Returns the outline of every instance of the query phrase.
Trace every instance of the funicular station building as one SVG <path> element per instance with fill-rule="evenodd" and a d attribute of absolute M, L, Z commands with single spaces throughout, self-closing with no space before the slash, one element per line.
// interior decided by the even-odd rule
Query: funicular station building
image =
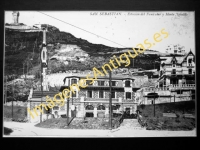
<path fill-rule="evenodd" d="M 75 87 L 75 93 L 72 93 L 72 95 L 69 99 L 69 118 L 71 115 L 71 110 L 75 109 L 75 117 L 109 117 L 109 96 L 110 92 L 109 79 L 109 75 L 104 76 L 100 76 L 95 80 L 93 84 L 88 84 L 87 88 L 80 88 L 80 92 Z M 112 101 L 112 109 L 113 113 L 119 113 L 125 111 L 130 114 L 136 113 L 137 106 L 138 102 L 135 98 L 135 92 L 140 88 L 143 83 L 148 81 L 148 76 L 136 76 L 117 74 L 112 73 L 111 83 L 112 85 L 111 95 Z M 31 90 L 28 100 L 28 107 L 31 111 L 35 106 L 39 106 L 41 102 L 41 97 L 44 104 L 46 103 L 45 98 L 47 95 L 53 99 L 54 95 L 60 92 L 64 89 L 69 87 L 70 85 L 78 83 L 80 79 L 85 78 L 87 74 L 83 73 L 62 73 L 52 74 L 48 75 L 48 86 L 47 91 L 43 91 L 43 97 L 40 90 Z M 50 113 L 53 115 L 58 114 L 59 118 L 62 115 L 66 115 L 67 111 L 67 99 L 65 99 L 65 105 L 60 107 L 59 104 L 51 109 L 45 111 L 44 107 L 40 108 L 43 110 L 42 120 L 46 120 Z M 32 119 L 28 112 L 28 119 L 32 122 L 38 122 L 40 119 L 40 115 Z M 36 111 L 40 114 L 39 110 Z"/>

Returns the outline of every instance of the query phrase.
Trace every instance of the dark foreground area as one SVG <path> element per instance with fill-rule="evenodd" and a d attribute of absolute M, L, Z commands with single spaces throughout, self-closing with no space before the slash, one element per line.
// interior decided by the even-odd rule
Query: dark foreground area
<path fill-rule="evenodd" d="M 9 134 L 13 132 L 13 130 L 12 129 L 5 127 L 4 128 L 4 135 L 11 135 Z"/>
<path fill-rule="evenodd" d="M 146 123 L 146 129 L 149 130 L 168 130 L 172 131 L 189 130 L 193 130 L 195 127 L 195 119 L 189 118 L 172 118 L 162 117 L 158 118 L 152 117 L 154 118 L 144 118 L 144 120 Z"/>
<path fill-rule="evenodd" d="M 140 112 L 142 122 L 141 120 L 140 124 L 144 126 L 145 126 L 147 130 L 169 130 L 173 131 L 186 130 L 193 130 L 195 127 L 195 101 L 185 101 L 181 102 L 156 104 L 154 109 L 154 105 L 139 105 L 138 108 L 139 113 Z M 175 115 L 172 117 L 164 117 L 163 115 L 164 113 L 170 114 L 170 113 Z M 187 118 L 183 116 L 187 114 L 188 114 L 191 116 L 193 116 L 193 118 Z M 154 115 L 154 111 L 155 113 L 155 118 Z"/>

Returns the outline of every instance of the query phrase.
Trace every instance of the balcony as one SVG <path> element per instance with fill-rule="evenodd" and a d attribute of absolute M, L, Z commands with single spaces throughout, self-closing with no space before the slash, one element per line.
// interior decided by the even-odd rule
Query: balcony
<path fill-rule="evenodd" d="M 170 87 L 169 88 L 173 90 L 174 88 L 174 90 L 177 89 L 195 89 L 195 84 L 172 84 L 168 86 Z"/>
<path fill-rule="evenodd" d="M 163 91 L 168 91 L 169 89 L 169 87 L 161 87 L 159 88 L 146 88 L 145 87 L 144 92 L 153 92 L 156 91 L 154 92 Z"/>

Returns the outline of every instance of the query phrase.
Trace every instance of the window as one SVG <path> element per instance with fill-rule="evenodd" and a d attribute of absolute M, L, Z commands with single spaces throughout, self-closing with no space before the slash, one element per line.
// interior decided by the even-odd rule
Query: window
<path fill-rule="evenodd" d="M 111 92 L 111 98 L 115 98 L 115 92 Z"/>
<path fill-rule="evenodd" d="M 97 108 L 97 110 L 105 110 L 105 106 L 101 105 L 100 104 Z"/>
<path fill-rule="evenodd" d="M 177 50 L 177 45 L 175 45 L 174 48 L 174 50 Z"/>
<path fill-rule="evenodd" d="M 87 96 L 88 98 L 92 98 L 92 91 L 87 91 Z"/>
<path fill-rule="evenodd" d="M 71 84 L 76 84 L 77 83 L 77 79 L 71 79 Z"/>
<path fill-rule="evenodd" d="M 126 99 L 131 99 L 131 92 L 126 92 Z"/>
<path fill-rule="evenodd" d="M 188 69 L 188 74 L 192 74 L 192 69 Z"/>
<path fill-rule="evenodd" d="M 85 109 L 88 110 L 94 110 L 94 107 L 91 105 L 87 105 Z"/>
<path fill-rule="evenodd" d="M 104 98 L 104 92 L 103 91 L 99 91 L 99 98 Z"/>
<path fill-rule="evenodd" d="M 98 86 L 104 86 L 104 82 L 106 81 L 98 81 Z"/>
<path fill-rule="evenodd" d="M 91 82 L 93 81 L 89 80 L 86 80 L 86 85 L 92 85 Z"/>
<path fill-rule="evenodd" d="M 178 89 L 177 94 L 183 94 L 183 91 L 179 90 Z"/>
<path fill-rule="evenodd" d="M 125 87 L 130 87 L 130 81 L 125 81 Z"/>
<path fill-rule="evenodd" d="M 73 92 L 72 93 L 72 97 L 76 97 L 77 92 L 75 91 Z"/>
<path fill-rule="evenodd" d="M 192 59 L 188 59 L 188 62 L 189 66 L 192 66 Z"/>
<path fill-rule="evenodd" d="M 116 81 L 111 81 L 111 86 L 116 86 Z M 110 83 L 109 81 L 109 85 L 110 87 Z"/>
<path fill-rule="evenodd" d="M 54 106 L 53 109 L 54 110 L 59 110 L 59 107 L 58 106 Z"/>
<path fill-rule="evenodd" d="M 48 106 L 46 112 L 48 114 L 52 113 L 51 112 L 51 110 Z"/>
<path fill-rule="evenodd" d="M 192 63 L 192 59 L 188 59 L 188 62 L 189 64 Z"/>
<path fill-rule="evenodd" d="M 172 63 L 174 68 L 175 66 L 176 68 L 176 62 L 174 61 Z"/>
<path fill-rule="evenodd" d="M 172 74 L 176 74 L 176 69 L 172 69 Z"/>

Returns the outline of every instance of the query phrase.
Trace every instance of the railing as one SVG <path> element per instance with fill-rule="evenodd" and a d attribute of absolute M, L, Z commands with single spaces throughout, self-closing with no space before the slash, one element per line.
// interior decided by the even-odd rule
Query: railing
<path fill-rule="evenodd" d="M 195 88 L 195 84 L 172 84 L 168 87 L 173 88 Z"/>
<path fill-rule="evenodd" d="M 159 88 L 147 88 L 143 91 L 148 92 L 153 92 L 156 91 L 154 92 L 159 91 L 168 91 L 169 89 L 169 87 L 161 87 Z"/>
<path fill-rule="evenodd" d="M 147 92 L 153 92 L 156 91 L 154 92 L 161 91 L 167 91 L 171 89 L 184 88 L 193 88 L 191 89 L 195 88 L 195 84 L 172 84 L 165 87 L 155 88 L 145 88 L 144 91 Z"/>

